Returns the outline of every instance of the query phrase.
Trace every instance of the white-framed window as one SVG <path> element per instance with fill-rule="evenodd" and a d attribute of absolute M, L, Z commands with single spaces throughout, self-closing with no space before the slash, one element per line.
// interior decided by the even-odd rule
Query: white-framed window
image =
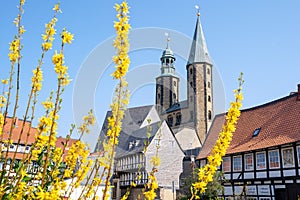
<path fill-rule="evenodd" d="M 222 168 L 224 172 L 230 172 L 231 170 L 231 161 L 230 157 L 223 157 Z"/>
<path fill-rule="evenodd" d="M 250 200 L 257 200 L 257 197 L 248 197 L 245 199 Z"/>
<path fill-rule="evenodd" d="M 204 167 L 206 164 L 206 160 L 204 159 L 203 158 L 200 162 L 200 167 Z"/>
<path fill-rule="evenodd" d="M 240 155 L 238 156 L 234 156 L 233 159 L 233 171 L 241 171 L 242 169 L 242 156 Z"/>
<path fill-rule="evenodd" d="M 256 153 L 256 169 L 260 170 L 262 169 L 266 169 L 266 156 L 265 152 L 260 152 Z"/>
<path fill-rule="evenodd" d="M 300 166 L 300 146 L 297 146 L 297 156 L 298 162 L 298 166 Z"/>
<path fill-rule="evenodd" d="M 271 150 L 273 151 L 269 151 L 269 165 L 270 169 L 278 168 L 280 167 L 279 156 L 279 151 L 277 150 Z"/>
<path fill-rule="evenodd" d="M 254 169 L 253 154 L 247 154 L 244 156 L 245 164 L 245 169 L 246 171 L 253 170 Z"/>
<path fill-rule="evenodd" d="M 290 148 L 286 148 L 282 149 L 282 157 L 283 167 L 293 167 L 294 165 L 294 156 L 293 149 L 291 146 Z"/>

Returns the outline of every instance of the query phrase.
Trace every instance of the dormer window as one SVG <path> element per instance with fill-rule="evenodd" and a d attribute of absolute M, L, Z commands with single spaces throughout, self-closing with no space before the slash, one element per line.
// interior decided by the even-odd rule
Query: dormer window
<path fill-rule="evenodd" d="M 254 130 L 252 137 L 256 137 L 260 132 L 261 128 L 258 128 Z"/>

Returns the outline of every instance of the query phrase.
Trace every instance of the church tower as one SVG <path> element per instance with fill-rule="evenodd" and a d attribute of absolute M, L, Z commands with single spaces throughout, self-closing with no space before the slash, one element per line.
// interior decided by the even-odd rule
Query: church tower
<path fill-rule="evenodd" d="M 204 142 L 207 133 L 212 121 L 213 115 L 213 98 L 212 69 L 213 65 L 209 55 L 205 39 L 200 20 L 200 13 L 198 10 L 197 16 L 197 20 L 194 34 L 189 56 L 188 61 L 186 66 L 187 74 L 187 91 L 188 105 L 190 113 L 190 121 L 193 121 L 195 129 L 202 143 Z"/>
<path fill-rule="evenodd" d="M 161 73 L 156 79 L 156 107 L 159 114 L 160 114 L 164 111 L 169 108 L 176 103 L 178 103 L 179 93 L 179 77 L 175 75 L 175 68 L 174 64 L 175 60 L 176 60 L 172 51 L 170 48 L 169 41 L 170 43 L 170 39 L 168 36 L 167 41 L 167 46 L 165 50 L 164 50 L 161 59 L 160 57 L 161 63 Z"/>

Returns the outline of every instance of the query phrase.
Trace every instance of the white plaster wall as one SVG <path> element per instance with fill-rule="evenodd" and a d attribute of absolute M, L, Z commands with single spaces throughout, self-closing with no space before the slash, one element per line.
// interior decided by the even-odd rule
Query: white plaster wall
<path fill-rule="evenodd" d="M 174 181 L 174 185 L 177 190 L 179 187 L 179 177 L 183 170 L 182 162 L 184 155 L 170 130 L 167 125 L 165 121 L 164 121 L 153 139 L 149 145 L 147 150 L 145 154 L 146 160 L 146 169 L 149 173 L 152 169 L 152 165 L 149 160 L 155 155 L 156 151 L 156 144 L 160 134 L 160 138 L 158 154 L 161 162 L 158 168 L 158 172 L 156 172 L 156 176 L 160 187 L 165 187 L 172 188 L 172 181 Z"/>

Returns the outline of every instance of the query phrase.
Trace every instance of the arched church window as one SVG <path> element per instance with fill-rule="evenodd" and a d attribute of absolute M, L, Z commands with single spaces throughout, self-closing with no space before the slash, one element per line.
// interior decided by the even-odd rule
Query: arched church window
<path fill-rule="evenodd" d="M 208 68 L 207 70 L 207 74 L 210 74 L 210 69 Z"/>
<path fill-rule="evenodd" d="M 167 118 L 167 122 L 170 127 L 174 126 L 173 125 L 173 116 L 171 115 L 170 114 Z"/>
<path fill-rule="evenodd" d="M 209 81 L 208 81 L 207 85 L 209 89 L 211 86 L 211 85 Z"/>
<path fill-rule="evenodd" d="M 209 109 L 208 114 L 208 120 L 211 120 L 212 118 L 212 113 Z"/>
<path fill-rule="evenodd" d="M 175 126 L 182 124 L 181 123 L 182 117 L 181 113 L 177 113 L 176 116 L 176 121 Z"/>
<path fill-rule="evenodd" d="M 208 102 L 211 102 L 211 97 L 212 96 L 208 95 Z"/>
<path fill-rule="evenodd" d="M 190 74 L 194 73 L 193 72 L 193 69 L 191 67 L 190 69 Z"/>
<path fill-rule="evenodd" d="M 176 81 L 173 82 L 174 86 L 176 86 Z"/>

